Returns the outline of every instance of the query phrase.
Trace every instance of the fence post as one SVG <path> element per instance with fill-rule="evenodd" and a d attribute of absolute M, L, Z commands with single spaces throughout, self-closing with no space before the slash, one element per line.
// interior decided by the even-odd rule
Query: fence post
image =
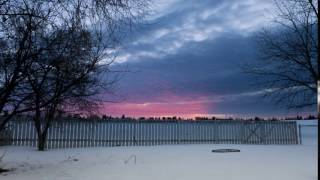
<path fill-rule="evenodd" d="M 181 133 L 179 120 L 177 120 L 177 134 L 178 138 L 177 136 L 178 140 L 178 143 L 176 144 L 180 144 L 181 142 Z"/>
<path fill-rule="evenodd" d="M 299 126 L 299 132 L 298 130 L 299 136 L 299 144 L 302 144 L 302 140 L 301 129 L 301 124 L 297 125 Z"/>
<path fill-rule="evenodd" d="M 246 129 L 245 124 L 246 126 L 245 121 L 242 121 L 240 125 L 240 127 L 241 131 L 240 129 L 241 135 L 241 144 L 245 144 L 245 127 Z"/>

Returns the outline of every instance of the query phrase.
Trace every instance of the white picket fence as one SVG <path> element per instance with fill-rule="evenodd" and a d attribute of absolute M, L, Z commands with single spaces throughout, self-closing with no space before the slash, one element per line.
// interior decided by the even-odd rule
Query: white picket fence
<path fill-rule="evenodd" d="M 109 146 L 140 146 L 170 144 L 203 144 L 207 143 L 214 144 L 298 144 L 298 135 L 296 122 L 280 121 L 237 121 L 233 120 L 227 121 L 164 121 L 131 121 L 121 120 L 117 121 L 97 120 L 92 121 L 76 120 L 60 120 L 53 123 L 48 132 L 48 136 L 46 146 L 48 148 L 67 148 L 86 147 Z M 22 146 L 37 146 L 37 138 L 36 131 L 34 127 L 34 122 L 30 120 L 15 120 L 8 123 L 8 129 L 10 133 L 10 140 L 13 145 Z"/>

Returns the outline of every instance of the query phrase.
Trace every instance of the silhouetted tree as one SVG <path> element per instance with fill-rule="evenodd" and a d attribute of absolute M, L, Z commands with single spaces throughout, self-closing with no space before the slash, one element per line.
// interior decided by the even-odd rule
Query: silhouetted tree
<path fill-rule="evenodd" d="M 44 150 L 46 135 L 51 123 L 61 110 L 80 110 L 73 108 L 79 107 L 85 112 L 98 101 L 93 96 L 111 86 L 115 82 L 109 79 L 110 66 L 115 59 L 110 50 L 114 50 L 123 36 L 128 33 L 132 25 L 141 19 L 144 14 L 147 1 L 139 0 L 90 0 L 86 1 L 80 0 L 65 1 L 55 0 L 42 1 L 34 0 L 5 0 L 0 2 L 0 110 L 0 114 L 7 112 L 5 118 L 1 119 L 0 129 L 2 129 L 14 114 L 25 112 L 33 115 L 38 135 L 39 145 L 38 150 Z"/>
<path fill-rule="evenodd" d="M 33 107 L 34 111 L 34 120 L 38 135 L 38 149 L 43 150 L 44 148 L 47 132 L 52 122 L 58 114 L 59 112 L 68 110 L 68 107 L 72 105 L 72 109 L 75 109 L 75 106 L 83 105 L 82 102 L 85 101 L 87 105 L 92 105 L 87 98 L 96 94 L 99 93 L 100 83 L 96 77 L 100 74 L 98 70 L 102 67 L 98 64 L 101 60 L 93 46 L 95 44 L 91 38 L 90 33 L 82 30 L 79 27 L 75 28 L 73 27 L 63 31 L 53 32 L 54 35 L 50 34 L 51 38 L 43 36 L 46 39 L 54 38 L 56 42 L 48 41 L 52 43 L 51 48 L 44 51 L 33 61 L 33 65 L 27 70 L 27 79 L 26 88 L 30 90 L 29 94 L 32 95 L 22 104 L 27 107 Z"/>
<path fill-rule="evenodd" d="M 319 17 L 318 10 L 318 0 L 280 0 L 282 1 L 274 1 L 278 11 L 277 17 L 275 21 L 276 25 L 272 28 L 262 30 L 257 36 L 257 40 L 259 51 L 259 62 L 249 65 L 245 68 L 246 72 L 255 75 L 258 79 L 259 84 L 264 90 L 266 96 L 271 98 L 276 103 L 286 105 L 288 109 L 297 108 L 314 107 L 317 103 L 317 82 L 319 82 L 319 73 L 318 36 L 317 31 L 319 26 L 318 21 Z"/>

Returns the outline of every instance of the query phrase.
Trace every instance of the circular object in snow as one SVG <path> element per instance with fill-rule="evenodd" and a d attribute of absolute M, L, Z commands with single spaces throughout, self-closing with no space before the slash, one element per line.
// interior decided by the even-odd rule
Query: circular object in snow
<path fill-rule="evenodd" d="M 221 153 L 234 152 L 240 152 L 240 150 L 236 149 L 216 149 L 212 150 L 212 152 Z"/>

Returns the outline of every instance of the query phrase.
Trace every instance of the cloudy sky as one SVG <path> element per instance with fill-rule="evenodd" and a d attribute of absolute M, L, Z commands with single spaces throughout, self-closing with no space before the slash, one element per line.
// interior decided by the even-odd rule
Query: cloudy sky
<path fill-rule="evenodd" d="M 127 116 L 175 116 L 192 117 L 201 115 L 230 116 L 239 116 L 243 117 L 254 116 L 275 116 L 296 115 L 300 113 L 289 111 L 274 105 L 261 97 L 261 89 L 255 86 L 253 78 L 243 72 L 241 67 L 246 63 L 252 62 L 257 59 L 257 55 L 254 38 L 255 33 L 265 26 L 269 26 L 272 19 L 273 6 L 271 0 L 203 0 L 199 1 L 193 0 L 153 0 L 153 12 L 148 18 L 148 22 L 137 29 L 134 36 L 124 42 L 124 46 L 118 52 L 117 62 L 112 65 L 114 69 L 126 69 L 130 71 L 124 74 L 115 89 L 115 93 L 120 100 L 116 103 L 107 104 L 104 109 L 104 113 L 120 117 L 123 113 Z"/>

